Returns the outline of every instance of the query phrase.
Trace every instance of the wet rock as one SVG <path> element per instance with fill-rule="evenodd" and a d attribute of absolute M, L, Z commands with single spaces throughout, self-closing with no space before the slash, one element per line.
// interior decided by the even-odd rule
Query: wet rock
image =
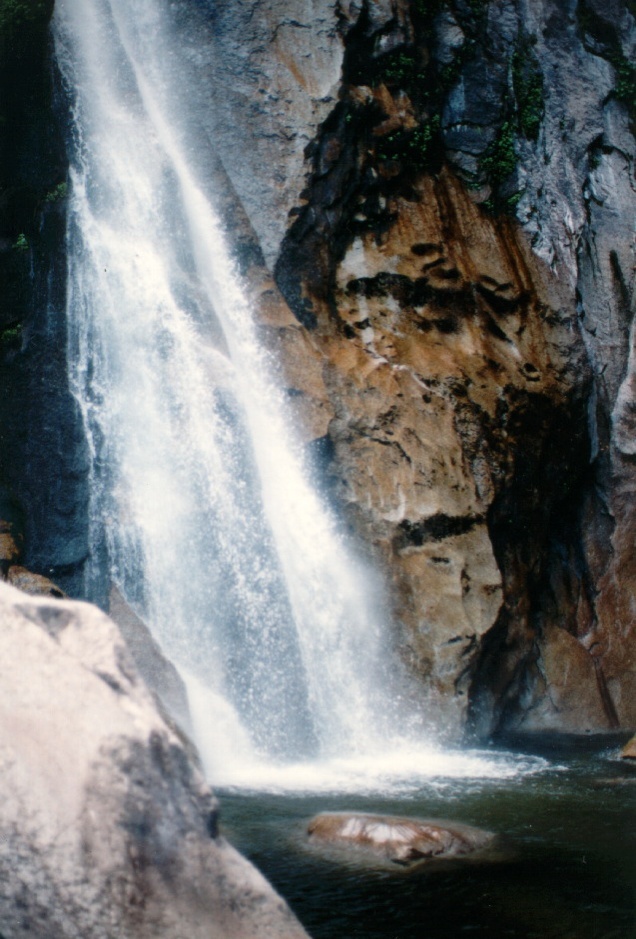
<path fill-rule="evenodd" d="M 621 757 L 625 759 L 636 760 L 636 735 L 625 745 L 621 751 Z"/>
<path fill-rule="evenodd" d="M 635 725 L 636 691 L 632 598 L 635 591 L 633 465 L 636 387 L 633 319 L 634 191 L 629 155 L 634 151 L 633 123 L 617 63 L 632 61 L 635 21 L 624 7 L 582 3 L 572 15 L 543 2 L 524 7 L 503 0 L 468 13 L 466 4 L 453 3 L 409 46 L 399 68 L 354 90 L 343 83 L 341 99 L 352 107 L 345 118 L 340 102 L 307 152 L 316 162 L 281 250 L 276 270 L 279 285 L 322 356 L 327 402 L 335 414 L 329 425 L 331 491 L 374 561 L 383 568 L 404 656 L 420 676 L 440 722 L 455 734 L 466 721 L 481 736 L 503 728 L 595 732 Z M 440 100 L 417 104 L 417 83 L 409 85 L 408 54 L 420 69 L 436 54 L 443 69 Z M 425 137 L 436 105 L 445 154 L 425 161 L 408 146 L 415 121 Z M 345 76 L 368 73 L 368 46 L 345 41 Z M 317 159 L 335 135 L 339 147 L 329 166 Z M 463 188 L 457 169 L 470 179 L 470 190 Z M 481 180 L 490 164 L 488 187 Z"/>
<path fill-rule="evenodd" d="M 444 859 L 465 856 L 485 848 L 493 842 L 494 834 L 459 823 L 358 813 L 343 812 L 339 813 L 322 813 L 311 820 L 306 829 L 310 842 L 324 846 L 341 848 L 388 860 L 397 864 L 406 865 L 431 858 Z"/>
<path fill-rule="evenodd" d="M 191 100 L 208 132 L 204 146 L 217 145 L 224 165 L 258 235 L 266 260 L 273 262 L 297 194 L 304 186 L 305 163 L 303 151 L 335 102 L 343 58 L 343 48 L 335 6 L 304 0 L 237 0 L 230 5 L 204 0 L 196 4 L 181 0 L 171 5 L 176 24 L 192 47 L 192 63 L 196 69 Z"/>
<path fill-rule="evenodd" d="M 38 574 L 32 572 L 21 566 L 13 565 L 8 570 L 6 578 L 8 583 L 25 593 L 32 596 L 47 596 L 61 598 L 65 596 L 64 592 L 54 583 L 50 579 Z"/>
<path fill-rule="evenodd" d="M 8 569 L 12 564 L 16 564 L 21 559 L 23 539 L 22 534 L 13 523 L 0 519 L 0 570 L 5 576 Z"/>
<path fill-rule="evenodd" d="M 199 939 L 303 939 L 305 932 L 262 876 L 227 843 L 218 830 L 218 805 L 180 739 L 162 717 L 140 677 L 115 625 L 96 608 L 68 601 L 30 598 L 5 584 L 0 584 L 0 771 L 4 785 L 0 809 L 0 932 L 9 939 L 76 939 L 87 936 L 98 939 L 176 939 L 179 935 Z"/>

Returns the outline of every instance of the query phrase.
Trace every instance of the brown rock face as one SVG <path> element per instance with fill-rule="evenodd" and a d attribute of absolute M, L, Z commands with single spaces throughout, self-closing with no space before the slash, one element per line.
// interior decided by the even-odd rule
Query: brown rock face
<path fill-rule="evenodd" d="M 529 600 L 520 600 L 521 581 L 549 576 L 541 562 L 549 539 L 548 526 L 585 451 L 585 399 L 587 370 L 572 308 L 559 304 L 559 285 L 528 251 L 522 234 L 508 219 L 495 219 L 478 206 L 447 168 L 434 177 L 421 177 L 405 195 L 386 200 L 389 222 L 380 237 L 372 231 L 354 238 L 335 267 L 332 292 L 323 299 L 306 282 L 302 288 L 318 322 L 310 337 L 322 356 L 326 401 L 322 413 L 334 412 L 327 431 L 334 455 L 328 470 L 333 493 L 387 575 L 403 654 L 415 672 L 425 678 L 436 709 L 454 730 L 465 721 L 471 682 L 486 660 L 489 641 L 505 629 L 508 643 L 514 644 L 514 660 L 504 674 L 510 683 L 520 658 L 537 655 Z M 541 639 L 561 647 L 571 639 L 586 675 L 595 668 L 585 648 L 556 625 Z M 607 725 L 594 680 L 586 707 L 581 705 L 577 718 Z M 283 346 L 283 356 L 298 370 L 296 351 Z"/>
<path fill-rule="evenodd" d="M 14 565 L 9 568 L 6 579 L 8 583 L 17 588 L 23 592 L 32 596 L 46 596 L 62 598 L 66 595 L 48 578 L 32 572 L 21 566 Z"/>
<path fill-rule="evenodd" d="M 311 820 L 307 829 L 310 842 L 323 845 L 358 850 L 368 855 L 387 859 L 398 864 L 408 864 L 425 859 L 458 857 L 472 853 L 489 845 L 495 837 L 490 833 L 458 823 L 440 822 L 402 817 L 343 812 L 339 813 L 322 813 Z"/>
<path fill-rule="evenodd" d="M 20 560 L 22 553 L 22 535 L 16 530 L 16 526 L 9 522 L 0 520 L 0 567 L 5 574 L 11 565 L 15 564 Z"/>
<path fill-rule="evenodd" d="M 307 151 L 311 172 L 276 264 L 277 281 L 308 339 L 303 352 L 287 326 L 277 335 L 292 402 L 311 399 L 323 422 L 305 421 L 306 439 L 319 438 L 333 497 L 386 579 L 397 641 L 414 672 L 422 677 L 437 719 L 453 733 L 467 725 L 483 735 L 501 729 L 597 731 L 636 725 L 636 685 L 633 535 L 633 281 L 627 273 L 633 263 L 633 182 L 623 157 L 634 144 L 612 70 L 634 37 L 634 20 L 627 12 L 590 2 L 579 4 L 579 20 L 555 14 L 551 4 L 538 3 L 528 15 L 504 0 L 470 12 L 460 3 L 392 7 L 391 17 L 380 3 L 350 14 L 342 26 L 345 50 L 340 98 Z M 303 383 L 303 363 L 323 380 Z"/>

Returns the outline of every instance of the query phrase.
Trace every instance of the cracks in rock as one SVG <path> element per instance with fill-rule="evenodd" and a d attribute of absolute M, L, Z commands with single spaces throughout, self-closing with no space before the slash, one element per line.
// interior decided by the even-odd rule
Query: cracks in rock
<path fill-rule="evenodd" d="M 428 542 L 439 542 L 451 537 L 455 537 L 471 532 L 476 526 L 485 523 L 485 516 L 473 515 L 453 516 L 443 513 L 438 513 L 422 520 L 415 522 L 406 519 L 399 524 L 398 529 L 393 541 L 394 549 L 398 552 L 410 547 L 421 547 Z"/>
<path fill-rule="evenodd" d="M 380 445 L 394 448 L 409 465 L 412 465 L 412 459 L 406 451 L 399 441 L 384 438 L 376 436 L 370 431 L 365 431 L 358 428 L 356 430 L 357 436 L 371 441 Z M 392 431 L 387 431 L 387 433 L 392 433 Z"/>
<path fill-rule="evenodd" d="M 615 705 L 609 690 L 600 659 L 592 654 L 591 649 L 589 650 L 594 666 L 599 693 L 609 724 L 612 729 L 620 729 L 621 723 Z"/>
<path fill-rule="evenodd" d="M 271 42 L 275 42 L 281 29 L 286 28 L 290 28 L 311 30 L 312 27 L 308 24 L 301 23 L 297 20 L 291 19 L 293 20 L 283 20 L 277 24 L 272 32 L 270 40 Z"/>

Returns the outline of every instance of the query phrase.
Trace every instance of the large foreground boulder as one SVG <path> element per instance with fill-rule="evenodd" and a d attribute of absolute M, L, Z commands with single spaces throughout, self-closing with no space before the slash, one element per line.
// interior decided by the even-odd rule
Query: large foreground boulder
<path fill-rule="evenodd" d="M 360 853 L 372 858 L 386 859 L 404 865 L 430 858 L 446 859 L 471 854 L 490 845 L 494 838 L 493 834 L 461 823 L 437 821 L 351 812 L 320 813 L 310 821 L 307 830 L 310 842 Z"/>
<path fill-rule="evenodd" d="M 164 720 L 138 674 L 117 627 L 95 608 L 70 601 L 29 597 L 0 582 L 0 779 L 0 936 L 7 939 L 203 939 L 303 939 L 307 935 L 261 875 L 228 844 L 218 831 L 217 804 L 198 769 L 191 746 Z"/>

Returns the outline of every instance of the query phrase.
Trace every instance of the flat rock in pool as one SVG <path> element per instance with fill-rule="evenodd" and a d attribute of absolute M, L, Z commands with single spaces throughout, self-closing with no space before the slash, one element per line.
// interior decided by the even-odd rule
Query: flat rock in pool
<path fill-rule="evenodd" d="M 307 830 L 310 842 L 324 846 L 363 852 L 368 856 L 383 859 L 405 865 L 432 858 L 440 859 L 453 858 L 467 855 L 489 846 L 495 840 L 492 833 L 459 823 L 360 813 L 337 812 L 319 814 L 309 822 Z"/>

